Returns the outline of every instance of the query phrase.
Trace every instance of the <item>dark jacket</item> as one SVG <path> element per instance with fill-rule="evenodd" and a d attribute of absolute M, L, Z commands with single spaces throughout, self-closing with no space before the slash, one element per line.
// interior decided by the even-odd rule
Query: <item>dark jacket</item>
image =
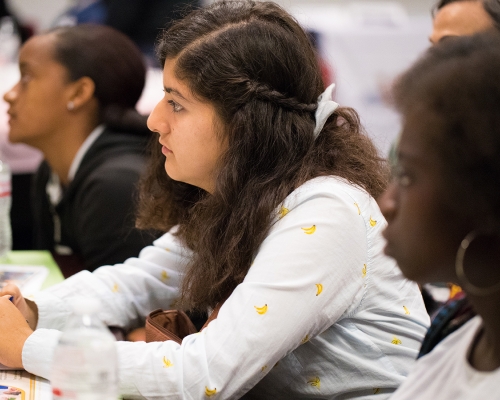
<path fill-rule="evenodd" d="M 137 186 L 138 180 L 145 167 L 146 145 L 150 137 L 112 132 L 107 128 L 92 145 L 84 156 L 73 180 L 64 190 L 62 199 L 54 210 L 45 189 L 51 174 L 50 166 L 44 161 L 35 175 L 33 187 L 33 196 L 35 249 L 52 250 L 65 276 L 68 276 L 83 268 L 91 271 L 100 266 L 122 262 L 129 257 L 136 256 L 144 246 L 151 243 L 153 237 L 134 228 L 134 212 L 137 196 Z M 61 239 L 59 244 L 54 241 L 54 212 L 58 215 L 61 227 Z M 61 246 L 71 248 L 73 255 L 59 258 L 61 251 L 54 251 Z"/>

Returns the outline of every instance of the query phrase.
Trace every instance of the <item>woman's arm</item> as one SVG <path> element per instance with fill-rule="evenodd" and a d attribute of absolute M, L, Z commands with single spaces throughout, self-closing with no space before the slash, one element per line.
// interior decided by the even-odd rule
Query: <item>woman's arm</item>
<path fill-rule="evenodd" d="M 37 328 L 45 328 L 62 329 L 71 311 L 68 300 L 74 297 L 89 297 L 98 298 L 102 304 L 100 316 L 107 325 L 128 329 L 136 327 L 143 323 L 146 315 L 155 308 L 168 308 L 178 296 L 178 289 L 182 276 L 184 266 L 190 257 L 189 252 L 182 247 L 177 239 L 169 232 L 141 251 L 138 258 L 130 258 L 122 264 L 102 267 L 93 272 L 83 271 L 67 279 L 63 282 L 35 295 L 34 300 L 38 309 L 39 318 Z"/>
<path fill-rule="evenodd" d="M 304 201 L 294 207 L 287 207 L 291 211 L 278 222 L 262 245 L 246 278 L 236 289 L 222 307 L 217 318 L 201 334 L 189 335 L 180 346 L 174 342 L 154 343 L 118 343 L 120 362 L 120 391 L 128 398 L 157 398 L 168 395 L 174 398 L 203 398 L 215 392 L 219 399 L 239 398 L 268 374 L 281 359 L 305 342 L 323 332 L 345 313 L 355 309 L 359 304 L 364 293 L 363 264 L 367 263 L 366 228 L 353 203 L 347 204 L 341 200 L 317 196 Z M 285 363 L 281 368 L 291 375 L 290 366 Z"/>
<path fill-rule="evenodd" d="M 363 265 L 366 261 L 366 228 L 353 203 L 320 194 L 299 199 L 287 207 L 291 211 L 276 224 L 263 244 L 247 276 L 221 308 L 218 318 L 199 334 L 189 335 L 180 346 L 174 342 L 142 343 L 118 342 L 120 373 L 120 392 L 128 398 L 156 398 L 164 396 L 202 398 L 215 392 L 219 399 L 240 397 L 266 375 L 276 363 L 304 342 L 313 338 L 326 329 L 345 313 L 355 309 L 363 296 Z M 44 335 L 51 336 L 49 331 L 34 332 L 26 343 L 23 353 L 26 370 L 44 377 L 48 372 L 44 366 L 40 348 Z M 101 297 L 112 296 L 113 279 L 109 279 L 107 274 L 96 272 L 95 294 L 108 287 L 107 294 Z M 131 310 L 140 308 L 140 300 L 127 295 L 129 309 L 125 302 L 119 302 L 114 313 L 135 313 Z M 142 290 L 133 289 L 133 294 L 141 296 Z M 122 288 L 128 292 L 130 283 Z"/>

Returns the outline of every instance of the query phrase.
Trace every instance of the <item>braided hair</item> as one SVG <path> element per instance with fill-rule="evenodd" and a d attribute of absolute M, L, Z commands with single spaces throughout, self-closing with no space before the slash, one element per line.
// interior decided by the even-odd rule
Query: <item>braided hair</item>
<path fill-rule="evenodd" d="M 362 134 L 357 114 L 352 109 L 340 108 L 329 119 L 316 141 L 313 136 L 318 97 L 324 89 L 315 51 L 306 33 L 290 15 L 274 3 L 251 1 L 220 1 L 190 14 L 185 18 L 174 23 L 161 37 L 157 48 L 161 64 L 173 63 L 176 78 L 187 84 L 193 94 L 213 106 L 221 125 L 218 130 L 227 143 L 227 149 L 220 160 L 214 189 L 210 195 L 199 188 L 173 180 L 165 174 L 164 159 L 156 141 L 148 175 L 142 185 L 138 226 L 166 230 L 177 224 L 179 238 L 194 251 L 185 276 L 181 293 L 185 307 L 201 308 L 214 305 L 230 293 L 244 278 L 260 245 L 268 234 L 275 209 L 291 192 L 306 181 L 318 176 L 337 175 L 363 187 L 375 197 L 386 187 L 387 169 L 370 140 Z"/>

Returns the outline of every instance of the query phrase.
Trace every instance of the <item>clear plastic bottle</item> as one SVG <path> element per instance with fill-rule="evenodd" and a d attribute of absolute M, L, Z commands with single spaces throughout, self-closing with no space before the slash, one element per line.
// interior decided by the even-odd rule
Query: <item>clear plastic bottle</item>
<path fill-rule="evenodd" d="M 114 400 L 118 399 L 117 376 L 117 356 L 115 338 L 108 329 L 97 316 L 100 308 L 99 301 L 92 299 L 82 299 L 72 303 L 74 312 L 67 324 L 56 348 L 54 355 L 51 374 L 51 382 L 54 400 Z"/>
<path fill-rule="evenodd" d="M 0 258 L 4 258 L 12 248 L 12 233 L 10 217 L 11 203 L 11 172 L 8 164 L 0 160 Z"/>
<path fill-rule="evenodd" d="M 20 37 L 17 30 L 16 25 L 12 17 L 8 16 L 3 16 L 5 17 L 0 18 L 0 65 L 5 64 L 18 62 L 17 61 L 18 54 L 21 42 Z"/>

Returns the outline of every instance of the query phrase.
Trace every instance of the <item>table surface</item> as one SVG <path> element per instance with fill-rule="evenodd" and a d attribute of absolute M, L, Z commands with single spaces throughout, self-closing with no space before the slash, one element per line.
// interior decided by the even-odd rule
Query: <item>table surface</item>
<path fill-rule="evenodd" d="M 64 280 L 64 278 L 58 266 L 52 257 L 50 251 L 29 251 L 12 251 L 4 258 L 0 260 L 0 263 L 8 264 L 27 265 L 42 265 L 48 268 L 49 273 L 42 286 L 42 290 Z"/>

